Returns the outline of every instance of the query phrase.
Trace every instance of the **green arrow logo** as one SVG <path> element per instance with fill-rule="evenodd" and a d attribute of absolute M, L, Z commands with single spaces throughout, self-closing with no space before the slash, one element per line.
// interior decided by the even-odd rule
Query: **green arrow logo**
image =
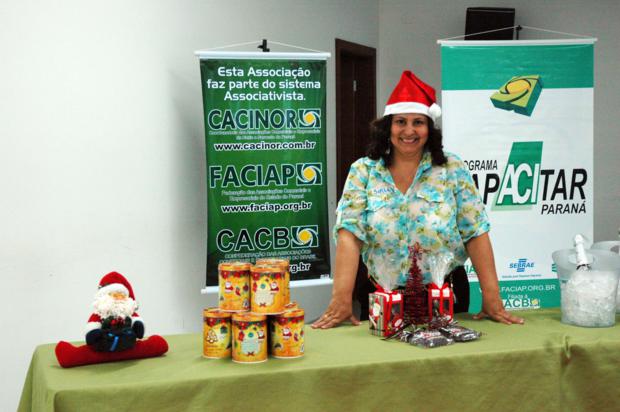
<path fill-rule="evenodd" d="M 501 207 L 519 207 L 536 204 L 537 202 L 543 143 L 542 141 L 537 141 L 533 142 L 513 142 L 507 165 L 505 169 L 499 191 L 495 202 L 494 209 Z"/>

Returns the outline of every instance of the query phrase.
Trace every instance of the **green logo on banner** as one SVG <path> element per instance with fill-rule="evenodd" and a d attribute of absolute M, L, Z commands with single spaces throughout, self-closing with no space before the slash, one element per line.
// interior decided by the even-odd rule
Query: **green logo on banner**
<path fill-rule="evenodd" d="M 321 128 L 321 114 L 320 109 L 300 109 L 299 112 L 299 128 Z"/>
<path fill-rule="evenodd" d="M 537 202 L 542 153 L 543 142 L 514 142 L 512 146 L 508 161 L 494 206 L 502 207 L 509 206 L 515 206 L 519 207 L 536 204 Z"/>
<path fill-rule="evenodd" d="M 306 185 L 322 185 L 322 165 L 319 163 L 308 163 L 306 164 L 297 164 L 297 184 L 301 186 Z"/>
<path fill-rule="evenodd" d="M 214 109 L 210 110 L 207 115 L 207 124 L 210 130 L 280 130 L 284 129 L 288 130 L 303 129 L 320 129 L 321 125 L 321 109 L 315 108 L 311 109 L 300 109 L 296 110 L 292 109 L 241 109 L 237 110 L 225 109 L 227 110 Z"/>
<path fill-rule="evenodd" d="M 490 98 L 495 107 L 505 110 L 511 110 L 522 115 L 531 116 L 542 89 L 542 83 L 539 75 L 530 75 L 526 76 L 517 76 L 513 77 L 507 82 L 496 92 Z"/>
<path fill-rule="evenodd" d="M 319 247 L 318 234 L 318 226 L 315 225 L 311 226 L 295 226 L 291 227 L 292 233 L 292 247 L 296 248 L 315 247 Z"/>

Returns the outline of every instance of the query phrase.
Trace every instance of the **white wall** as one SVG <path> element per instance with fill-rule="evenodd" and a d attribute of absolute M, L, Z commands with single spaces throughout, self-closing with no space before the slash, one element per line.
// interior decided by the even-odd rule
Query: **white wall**
<path fill-rule="evenodd" d="M 492 6 L 499 7 L 512 7 L 516 9 L 516 24 L 569 33 L 587 35 L 598 38 L 595 48 L 594 149 L 594 240 L 617 240 L 620 223 L 620 176 L 619 172 L 620 144 L 620 117 L 617 112 L 620 105 L 620 85 L 617 80 L 617 75 L 620 71 L 620 49 L 617 44 L 620 37 L 620 3 L 616 0 L 548 0 L 542 1 L 520 0 L 415 0 L 380 0 L 379 4 L 378 95 L 378 111 L 383 110 L 383 106 L 404 68 L 409 68 L 440 91 L 441 81 L 440 50 L 435 40 L 464 35 L 466 7 Z M 559 38 L 555 35 L 524 30 L 520 39 L 535 38 Z"/>
<path fill-rule="evenodd" d="M 227 1 L 118 1 L 95 2 L 68 0 L 61 2 L 4 2 L 0 9 L 0 174 L 1 200 L 0 275 L 2 280 L 0 360 L 1 368 L 0 411 L 15 410 L 33 349 L 41 343 L 83 339 L 82 332 L 100 276 L 114 269 L 126 275 L 132 283 L 149 333 L 169 334 L 200 331 L 202 308 L 216 304 L 199 293 L 205 282 L 206 242 L 205 160 L 200 74 L 194 50 L 257 40 L 264 38 L 334 53 L 335 37 L 374 47 L 378 44 L 378 3 L 374 0 L 303 1 L 299 0 Z M 328 163 L 335 165 L 335 61 L 328 61 Z M 329 300 L 330 286 L 292 293 L 307 311 L 309 319 L 317 316 Z M 335 208 L 335 175 L 329 177 L 330 209 Z M 272 45 L 272 51 L 295 51 Z"/>

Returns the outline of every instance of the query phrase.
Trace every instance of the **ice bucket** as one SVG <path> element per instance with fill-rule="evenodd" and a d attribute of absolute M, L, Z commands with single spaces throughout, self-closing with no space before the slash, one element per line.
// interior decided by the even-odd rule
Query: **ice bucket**
<path fill-rule="evenodd" d="M 593 244 L 591 249 L 600 250 L 604 250 L 615 251 L 620 254 L 620 241 L 601 241 Z M 620 313 L 620 286 L 619 284 L 616 305 L 616 313 Z"/>
<path fill-rule="evenodd" d="M 610 251 L 588 249 L 586 253 L 591 264 L 591 271 L 576 270 L 576 253 L 574 249 L 564 249 L 553 252 L 552 257 L 557 269 L 561 291 L 561 310 L 563 323 L 586 327 L 607 327 L 615 325 L 616 300 L 620 275 L 620 256 Z"/>

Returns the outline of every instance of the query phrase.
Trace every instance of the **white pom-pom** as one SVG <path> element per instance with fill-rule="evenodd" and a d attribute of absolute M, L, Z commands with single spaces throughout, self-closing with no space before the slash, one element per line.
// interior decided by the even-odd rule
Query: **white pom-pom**
<path fill-rule="evenodd" d="M 435 121 L 441 116 L 442 112 L 440 106 L 435 103 L 433 103 L 429 108 L 428 112 L 430 117 Z"/>

